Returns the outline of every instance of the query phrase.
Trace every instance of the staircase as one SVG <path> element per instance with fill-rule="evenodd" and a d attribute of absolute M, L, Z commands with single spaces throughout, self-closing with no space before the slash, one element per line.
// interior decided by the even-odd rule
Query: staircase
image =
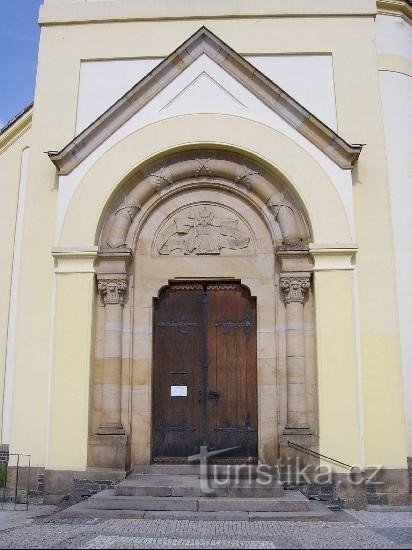
<path fill-rule="evenodd" d="M 159 519 L 224 519 L 247 520 L 272 519 L 324 519 L 333 514 L 327 508 L 308 499 L 298 491 L 286 491 L 275 477 L 269 480 L 260 475 L 256 466 L 245 466 L 238 470 L 232 466 L 209 466 L 208 475 L 201 477 L 199 466 L 191 465 L 150 465 L 136 466 L 133 472 L 113 489 L 101 491 L 90 498 L 62 512 L 63 516 L 80 517 L 105 517 Z"/>

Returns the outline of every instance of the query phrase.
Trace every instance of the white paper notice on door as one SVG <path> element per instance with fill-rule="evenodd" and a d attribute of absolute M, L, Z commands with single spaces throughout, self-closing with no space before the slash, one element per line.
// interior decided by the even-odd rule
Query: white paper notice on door
<path fill-rule="evenodd" d="M 170 388 L 170 395 L 173 397 L 187 397 L 187 386 L 185 385 L 172 385 Z"/>

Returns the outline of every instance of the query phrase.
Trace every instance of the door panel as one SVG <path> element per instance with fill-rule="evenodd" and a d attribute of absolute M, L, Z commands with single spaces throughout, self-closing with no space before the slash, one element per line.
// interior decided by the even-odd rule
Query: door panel
<path fill-rule="evenodd" d="M 256 303 L 250 296 L 249 291 L 240 285 L 223 283 L 208 285 L 208 315 L 209 391 L 216 391 L 215 399 L 209 400 L 208 421 L 208 445 L 211 450 L 233 447 L 240 447 L 228 455 L 253 459 L 257 454 L 257 384 L 256 361 Z"/>
<path fill-rule="evenodd" d="M 199 398 L 202 387 L 202 373 L 200 367 L 200 359 L 202 324 L 202 303 L 204 292 L 202 285 L 193 285 L 167 287 L 155 303 L 154 312 L 153 386 L 153 460 L 163 457 L 186 457 L 199 448 L 203 435 L 202 407 Z"/>
<path fill-rule="evenodd" d="M 238 448 L 222 456 L 250 460 L 257 458 L 257 381 L 256 358 L 256 303 L 249 291 L 238 283 L 175 283 L 164 290 L 155 302 L 154 315 L 153 394 L 153 461 L 159 461 L 183 459 L 199 450 L 200 445 L 207 445 L 210 451 L 231 447 Z M 170 393 L 184 393 L 186 387 L 187 395 L 174 396 Z"/>

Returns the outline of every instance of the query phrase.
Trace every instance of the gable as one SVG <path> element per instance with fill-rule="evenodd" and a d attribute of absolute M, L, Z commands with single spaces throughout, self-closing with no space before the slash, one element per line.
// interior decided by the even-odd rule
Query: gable
<path fill-rule="evenodd" d="M 208 30 L 203 27 L 156 67 L 59 152 L 50 152 L 49 155 L 61 174 L 67 174 L 80 163 L 105 140 L 158 96 L 191 66 L 202 58 L 206 58 L 228 75 L 268 108 L 279 116 L 343 169 L 350 169 L 356 161 L 361 151 L 361 145 L 350 145 L 267 77 Z M 185 106 L 190 100 L 195 108 L 195 95 L 198 102 L 214 104 L 216 98 L 223 102 L 227 111 L 233 112 L 234 105 L 238 108 L 242 106 L 242 101 L 225 88 L 208 71 L 194 77 L 193 82 L 187 83 L 186 90 L 179 90 L 175 98 L 171 98 L 169 105 L 163 105 L 164 113 L 174 109 L 185 99 Z M 209 97 L 213 92 L 214 98 Z"/>

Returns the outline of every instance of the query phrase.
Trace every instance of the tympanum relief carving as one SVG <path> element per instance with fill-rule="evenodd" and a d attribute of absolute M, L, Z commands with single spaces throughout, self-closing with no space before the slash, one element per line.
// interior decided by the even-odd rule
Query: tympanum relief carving
<path fill-rule="evenodd" d="M 253 250 L 250 232 L 246 224 L 232 212 L 215 205 L 201 204 L 196 206 L 191 206 L 182 210 L 164 225 L 157 237 L 155 247 L 159 255 L 220 255 L 228 254 L 232 255 L 237 252 L 248 254 Z"/>

